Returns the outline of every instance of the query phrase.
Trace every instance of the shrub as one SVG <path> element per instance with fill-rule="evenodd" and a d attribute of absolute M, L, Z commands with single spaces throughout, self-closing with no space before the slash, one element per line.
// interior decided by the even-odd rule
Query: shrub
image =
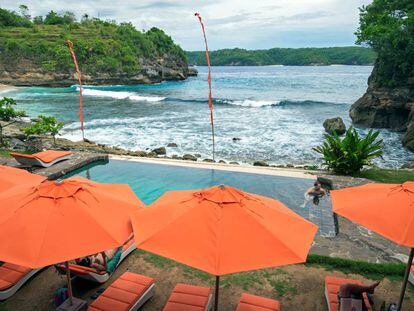
<path fill-rule="evenodd" d="M 27 127 L 23 128 L 23 132 L 27 135 L 31 135 L 36 134 L 40 135 L 42 134 L 51 135 L 53 138 L 54 144 L 56 144 L 56 138 L 55 140 L 56 135 L 58 135 L 64 124 L 63 122 L 59 122 L 55 117 L 51 116 L 47 116 L 39 115 L 36 121 L 31 125 Z"/>
<path fill-rule="evenodd" d="M 371 129 L 365 137 L 360 137 L 356 130 L 351 126 L 347 131 L 343 139 L 341 139 L 335 132 L 333 135 L 325 134 L 325 140 L 322 145 L 312 149 L 322 155 L 324 160 L 324 164 L 328 169 L 333 171 L 338 174 L 343 174 L 350 175 L 358 172 L 366 165 L 371 165 L 371 160 L 382 155 L 382 140 L 377 140 L 380 131 L 374 131 Z"/>
<path fill-rule="evenodd" d="M 17 105 L 14 99 L 5 97 L 0 100 L 0 121 L 5 122 L 3 123 L 0 122 L 0 146 L 4 146 L 5 145 L 5 141 L 3 137 L 3 129 L 8 126 L 15 122 L 16 119 L 24 115 L 24 112 L 15 110 L 13 106 Z"/>

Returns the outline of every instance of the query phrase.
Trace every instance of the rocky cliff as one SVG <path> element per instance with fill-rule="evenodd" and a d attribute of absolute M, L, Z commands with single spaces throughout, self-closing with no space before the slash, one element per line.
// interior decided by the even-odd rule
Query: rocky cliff
<path fill-rule="evenodd" d="M 187 63 L 178 57 L 165 55 L 164 57 L 155 60 L 139 59 L 139 69 L 133 72 L 117 72 L 113 73 L 107 72 L 94 72 L 82 71 L 82 79 L 85 84 L 96 85 L 125 84 L 145 84 L 158 83 L 167 80 L 185 80 L 189 75 L 189 69 Z M 63 70 L 47 70 L 37 63 L 28 58 L 20 58 L 18 62 L 11 63 L 2 61 L 0 57 L 0 84 L 7 84 L 17 86 L 45 86 L 60 87 L 69 86 L 77 83 L 76 77 L 73 69 Z"/>
<path fill-rule="evenodd" d="M 395 87 L 388 87 L 380 86 L 377 68 L 375 65 L 373 71 L 368 81 L 368 87 L 366 93 L 358 100 L 353 104 L 350 110 L 350 117 L 357 126 L 361 126 L 375 128 L 387 128 L 403 132 L 403 143 L 409 150 L 414 151 L 414 77 L 410 77 L 403 83 Z"/>

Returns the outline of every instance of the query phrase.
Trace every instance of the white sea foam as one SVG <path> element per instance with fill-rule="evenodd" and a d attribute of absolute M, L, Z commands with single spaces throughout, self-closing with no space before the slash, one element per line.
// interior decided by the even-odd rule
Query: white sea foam
<path fill-rule="evenodd" d="M 162 101 L 166 98 L 165 97 L 153 96 L 146 96 L 138 95 L 137 93 L 121 91 L 113 91 L 101 90 L 86 88 L 87 89 L 83 89 L 83 95 L 87 96 L 104 97 L 108 97 L 116 99 L 127 99 L 135 101 L 139 101 L 156 102 Z M 77 86 L 76 90 L 79 91 L 79 89 Z"/>
<path fill-rule="evenodd" d="M 259 107 L 274 106 L 280 103 L 279 101 L 275 101 L 257 100 L 253 100 L 247 99 L 245 100 L 222 100 L 221 102 L 225 104 L 240 106 L 245 107 Z"/>

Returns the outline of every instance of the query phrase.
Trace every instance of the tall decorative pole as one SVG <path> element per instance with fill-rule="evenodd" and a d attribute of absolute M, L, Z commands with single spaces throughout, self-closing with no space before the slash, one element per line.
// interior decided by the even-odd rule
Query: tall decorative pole
<path fill-rule="evenodd" d="M 210 110 L 210 118 L 212 137 L 212 142 L 213 160 L 215 160 L 215 141 L 214 122 L 213 111 L 212 92 L 211 73 L 211 69 L 209 53 L 207 40 L 206 38 L 205 29 L 200 13 L 195 13 L 195 15 L 198 19 L 200 23 L 202 30 L 204 38 L 205 44 L 207 67 L 208 65 L 208 81 L 209 89 L 208 102 Z"/>

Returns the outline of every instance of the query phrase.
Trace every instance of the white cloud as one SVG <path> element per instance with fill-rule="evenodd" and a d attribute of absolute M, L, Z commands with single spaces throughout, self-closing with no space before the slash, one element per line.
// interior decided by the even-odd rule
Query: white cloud
<path fill-rule="evenodd" d="M 23 0 L 19 3 L 28 5 L 32 15 L 45 15 L 48 11 L 53 10 L 60 12 L 68 10 L 73 12 L 79 17 L 85 13 L 105 19 L 114 19 L 120 22 L 130 21 L 139 29 L 147 29 L 153 26 L 162 28 L 187 50 L 198 50 L 203 48 L 200 28 L 193 12 L 201 12 L 206 25 L 209 44 L 212 49 L 239 47 L 251 49 L 277 47 L 326 46 L 352 45 L 355 39 L 353 34 L 358 26 L 358 7 L 368 4 L 373 0 L 263 0 L 259 1 L 245 0 L 218 0 L 214 1 L 196 0 L 125 0 L 121 1 L 105 0 L 81 1 L 76 2 L 57 0 Z M 4 8 L 18 10 L 16 0 L 3 0 L 0 5 Z"/>

